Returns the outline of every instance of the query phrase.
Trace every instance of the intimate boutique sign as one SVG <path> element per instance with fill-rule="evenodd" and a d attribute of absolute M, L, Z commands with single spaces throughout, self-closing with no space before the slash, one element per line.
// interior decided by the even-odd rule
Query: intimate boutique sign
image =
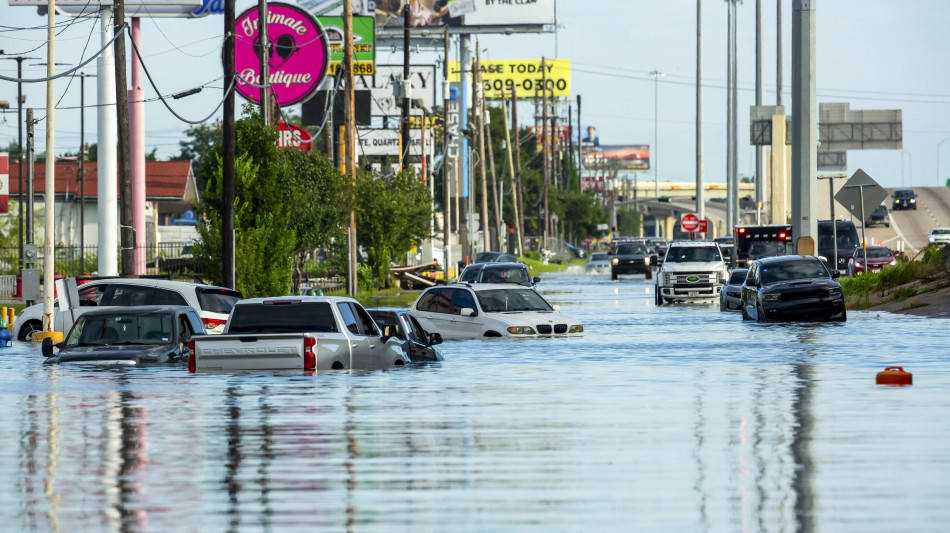
<path fill-rule="evenodd" d="M 270 43 L 269 68 L 269 77 L 277 105 L 284 106 L 300 103 L 311 97 L 327 73 L 329 62 L 329 47 L 327 37 L 314 17 L 307 12 L 293 5 L 280 3 L 267 3 L 267 38 Z M 260 42 L 258 7 L 254 7 L 243 12 L 236 21 L 235 60 L 238 80 L 236 90 L 245 99 L 260 104 L 262 83 L 260 68 L 262 49 Z"/>

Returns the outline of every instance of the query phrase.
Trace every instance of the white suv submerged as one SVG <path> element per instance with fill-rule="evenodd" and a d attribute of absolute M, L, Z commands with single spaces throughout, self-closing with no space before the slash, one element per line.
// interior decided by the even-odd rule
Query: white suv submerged
<path fill-rule="evenodd" d="M 655 294 L 656 305 L 678 301 L 688 302 L 705 300 L 714 301 L 720 298 L 723 285 L 728 277 L 728 270 L 718 244 L 712 241 L 675 241 L 670 243 L 662 263 L 656 275 Z"/>

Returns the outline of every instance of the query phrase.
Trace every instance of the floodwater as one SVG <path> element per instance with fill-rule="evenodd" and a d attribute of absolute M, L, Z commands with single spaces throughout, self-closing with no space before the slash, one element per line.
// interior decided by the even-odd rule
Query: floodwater
<path fill-rule="evenodd" d="M 950 373 L 947 362 L 948 321 L 872 312 L 851 312 L 845 324 L 752 324 L 712 306 L 653 306 L 652 282 L 568 273 L 544 277 L 540 290 L 567 314 L 584 320 L 586 336 L 574 339 L 492 340 L 445 343 L 443 363 L 384 372 L 334 373 L 319 376 L 256 374 L 188 374 L 182 367 L 110 370 L 43 367 L 38 345 L 17 344 L 0 355 L 0 528 L 11 531 L 351 531 L 355 532 L 804 531 L 945 531 L 950 519 Z M 915 374 L 913 387 L 875 386 L 875 373 L 895 364 Z"/>

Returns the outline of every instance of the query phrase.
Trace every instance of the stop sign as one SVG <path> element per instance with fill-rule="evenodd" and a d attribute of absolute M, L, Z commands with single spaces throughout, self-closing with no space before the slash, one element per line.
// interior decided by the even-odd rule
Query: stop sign
<path fill-rule="evenodd" d="M 696 231 L 699 226 L 699 219 L 696 214 L 692 213 L 684 213 L 681 218 L 681 227 L 683 231 L 691 233 Z"/>

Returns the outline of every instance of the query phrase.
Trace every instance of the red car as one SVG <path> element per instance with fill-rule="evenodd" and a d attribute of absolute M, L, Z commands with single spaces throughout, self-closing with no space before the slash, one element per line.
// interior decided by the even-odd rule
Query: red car
<path fill-rule="evenodd" d="M 865 252 L 861 247 L 857 247 L 848 259 L 848 275 L 853 276 L 862 273 L 868 270 L 875 272 L 880 271 L 883 267 L 896 265 L 897 263 L 894 253 L 888 248 L 884 246 L 867 246 L 867 266 L 865 266 Z"/>

